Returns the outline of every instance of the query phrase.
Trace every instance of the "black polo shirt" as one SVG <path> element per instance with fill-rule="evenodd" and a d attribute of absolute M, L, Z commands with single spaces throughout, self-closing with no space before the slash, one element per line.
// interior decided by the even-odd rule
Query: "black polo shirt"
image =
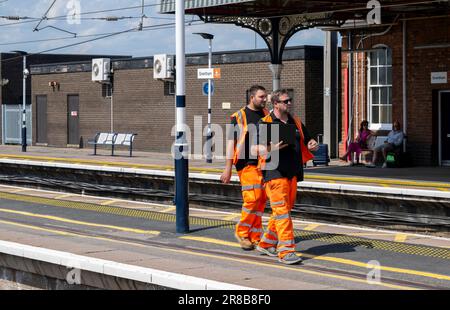
<path fill-rule="evenodd" d="M 265 116 L 263 110 L 257 111 L 252 110 L 246 106 L 245 111 L 247 121 L 248 131 L 245 138 L 245 146 L 239 155 L 239 158 L 235 166 L 237 171 L 241 170 L 245 167 L 249 165 L 258 165 L 258 161 L 257 157 L 250 154 L 250 140 L 249 136 L 256 137 L 256 132 L 254 132 L 256 130 L 258 123 L 261 118 Z M 237 125 L 237 121 L 235 117 L 232 117 L 231 122 L 234 128 L 230 128 L 230 131 L 228 135 L 229 139 L 234 139 L 235 142 L 239 139 L 240 135 L 239 127 Z M 254 131 L 249 135 L 249 132 L 253 130 Z"/>
<path fill-rule="evenodd" d="M 278 151 L 278 154 L 272 154 L 266 161 L 266 167 L 262 171 L 265 182 L 279 178 L 286 178 L 290 179 L 297 175 L 297 181 L 303 181 L 303 172 L 302 155 L 300 147 L 300 133 L 297 128 L 296 133 L 296 141 L 295 145 L 290 145 Z M 304 136 L 304 141 L 305 147 L 311 139 L 309 133 L 302 122 L 302 129 Z M 282 123 L 282 121 L 276 117 L 272 111 L 271 116 L 274 123 Z M 294 120 L 289 114 L 287 124 L 296 125 Z M 259 142 L 259 128 L 257 138 Z M 276 160 L 278 155 L 280 160 Z"/>

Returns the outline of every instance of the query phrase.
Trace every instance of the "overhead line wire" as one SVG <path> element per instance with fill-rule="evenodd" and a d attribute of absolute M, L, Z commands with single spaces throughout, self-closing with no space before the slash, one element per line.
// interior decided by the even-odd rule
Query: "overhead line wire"
<path fill-rule="evenodd" d="M 132 28 L 123 31 L 115 32 L 103 35 L 103 36 L 84 41 L 57 47 L 38 52 L 28 54 L 27 57 L 28 57 L 58 50 L 79 45 L 95 41 L 114 36 L 126 33 L 133 32 L 140 32 L 136 28 Z M 148 26 L 143 27 L 143 31 L 156 30 L 172 28 L 176 23 L 166 23 L 168 24 L 163 24 Z M 0 62 L 5 62 L 13 60 L 22 58 L 22 56 L 16 56 L 18 57 L 13 57 L 6 59 L 1 60 Z M 192 25 L 192 22 L 187 23 Z M 194 24 L 195 26 L 200 24 Z"/>

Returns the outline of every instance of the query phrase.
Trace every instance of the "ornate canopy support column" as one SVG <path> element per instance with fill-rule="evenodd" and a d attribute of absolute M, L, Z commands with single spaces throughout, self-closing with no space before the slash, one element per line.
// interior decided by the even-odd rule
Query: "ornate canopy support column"
<path fill-rule="evenodd" d="M 281 73 L 283 66 L 282 64 L 275 64 L 271 63 L 269 66 L 270 69 L 272 73 L 273 91 L 280 89 L 280 81 Z"/>
<path fill-rule="evenodd" d="M 274 90 L 280 88 L 280 80 L 282 68 L 282 58 L 285 47 L 288 41 L 296 32 L 307 29 L 320 26 L 341 26 L 345 21 L 331 19 L 332 13 L 312 13 L 310 14 L 300 14 L 281 17 L 262 18 L 256 17 L 228 16 L 198 16 L 208 23 L 224 23 L 233 24 L 253 30 L 261 36 L 266 43 L 270 52 L 271 60 L 270 68 L 272 73 Z"/>

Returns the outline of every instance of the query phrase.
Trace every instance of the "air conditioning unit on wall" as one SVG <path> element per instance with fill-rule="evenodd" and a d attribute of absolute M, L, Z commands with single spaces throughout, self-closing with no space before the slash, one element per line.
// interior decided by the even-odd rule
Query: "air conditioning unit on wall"
<path fill-rule="evenodd" d="M 92 59 L 92 81 L 97 82 L 108 82 L 110 77 L 111 65 L 111 60 L 108 58 L 95 58 L 97 59 Z"/>
<path fill-rule="evenodd" d="M 169 80 L 173 79 L 174 75 L 174 57 L 173 55 L 161 54 L 156 54 L 158 55 L 154 55 L 153 68 L 153 75 L 154 79 L 158 79 Z"/>

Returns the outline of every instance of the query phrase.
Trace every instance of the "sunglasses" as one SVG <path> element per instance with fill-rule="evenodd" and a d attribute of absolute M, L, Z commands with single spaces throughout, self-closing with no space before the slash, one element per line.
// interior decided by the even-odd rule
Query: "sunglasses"
<path fill-rule="evenodd" d="M 292 104 L 292 99 L 290 98 L 283 100 L 282 100 L 277 101 L 281 103 L 288 104 L 290 101 Z"/>

